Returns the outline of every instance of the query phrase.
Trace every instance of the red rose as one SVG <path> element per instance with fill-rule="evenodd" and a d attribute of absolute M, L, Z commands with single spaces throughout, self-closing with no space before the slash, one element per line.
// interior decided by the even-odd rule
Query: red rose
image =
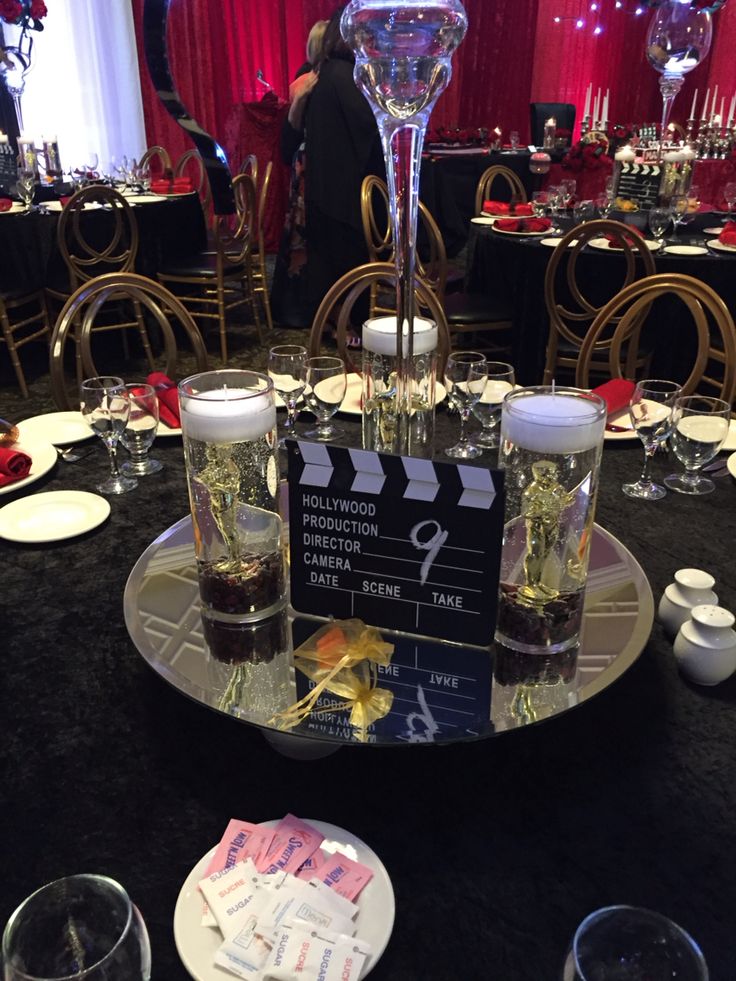
<path fill-rule="evenodd" d="M 31 17 L 38 20 L 46 16 L 48 12 L 44 0 L 31 0 L 30 13 Z"/>
<path fill-rule="evenodd" d="M 23 14 L 23 9 L 19 0 L 0 0 L 0 18 L 9 23 L 13 23 Z"/>

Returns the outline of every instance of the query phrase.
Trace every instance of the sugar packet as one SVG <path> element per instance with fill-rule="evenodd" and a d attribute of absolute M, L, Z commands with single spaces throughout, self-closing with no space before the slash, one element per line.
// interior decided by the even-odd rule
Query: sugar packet
<path fill-rule="evenodd" d="M 265 906 L 269 904 L 269 890 L 261 887 L 261 879 L 251 859 L 247 859 L 230 868 L 216 872 L 200 881 L 199 887 L 218 926 L 224 937 L 228 938 L 238 931 L 245 920 L 250 916 L 257 917 Z"/>
<path fill-rule="evenodd" d="M 219 947 L 215 954 L 215 964 L 233 974 L 248 981 L 261 981 L 262 976 L 261 972 L 271 953 L 272 945 L 257 932 L 257 920 L 255 916 L 248 916 L 236 933 Z"/>
<path fill-rule="evenodd" d="M 273 841 L 275 830 L 236 819 L 231 819 L 205 871 L 205 876 L 230 868 L 249 856 L 257 861 L 266 854 Z M 217 926 L 216 919 L 204 902 L 201 924 L 205 926 Z"/>
<path fill-rule="evenodd" d="M 262 981 L 292 981 L 297 977 L 303 981 L 358 981 L 365 961 L 371 952 L 370 945 L 360 940 L 329 933 L 284 927 L 274 940 L 270 955 L 262 970 Z"/>
<path fill-rule="evenodd" d="M 265 936 L 275 936 L 283 926 L 292 925 L 351 936 L 355 933 L 355 926 L 350 915 L 350 910 L 340 909 L 338 901 L 340 897 L 321 891 L 291 875 L 286 874 L 279 886 L 270 890 L 267 904 L 261 907 L 258 922 L 258 930 Z"/>

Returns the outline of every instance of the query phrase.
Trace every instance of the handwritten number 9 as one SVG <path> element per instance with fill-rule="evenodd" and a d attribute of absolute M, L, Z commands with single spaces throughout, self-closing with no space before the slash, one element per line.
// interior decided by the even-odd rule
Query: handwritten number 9
<path fill-rule="evenodd" d="M 410 540 L 416 549 L 428 552 L 420 568 L 420 580 L 421 586 L 425 584 L 432 565 L 440 549 L 447 539 L 449 532 L 443 530 L 437 521 L 431 520 L 426 520 L 414 526 L 410 533 Z M 435 530 L 431 537 L 423 540 L 419 538 L 421 531 L 429 526 L 433 526 Z"/>

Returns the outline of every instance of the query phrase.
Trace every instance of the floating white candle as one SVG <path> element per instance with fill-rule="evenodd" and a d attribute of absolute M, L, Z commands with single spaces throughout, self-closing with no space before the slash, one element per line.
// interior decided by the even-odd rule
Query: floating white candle
<path fill-rule="evenodd" d="M 364 323 L 362 334 L 362 345 L 363 349 L 385 356 L 395 356 L 397 352 L 396 330 L 396 317 L 388 316 L 369 320 Z M 437 346 L 438 334 L 437 326 L 432 320 L 414 317 L 414 332 L 413 351 L 415 355 L 424 354 L 435 350 Z M 408 324 L 405 324 L 403 334 L 403 352 L 405 356 L 408 352 Z"/>
<path fill-rule="evenodd" d="M 634 148 L 629 145 L 626 145 L 617 151 L 615 155 L 615 160 L 619 162 L 634 162 L 636 158 L 636 154 Z"/>
<path fill-rule="evenodd" d="M 8 136 L 4 133 L 0 133 L 0 144 L 8 144 L 9 140 Z"/>
<path fill-rule="evenodd" d="M 553 393 L 551 389 L 527 389 L 504 399 L 502 415 L 502 439 L 536 453 L 563 454 L 583 452 L 597 446 L 603 438 L 606 416 L 605 404 L 601 399 L 571 390 L 561 390 Z"/>
<path fill-rule="evenodd" d="M 200 392 L 195 395 L 180 393 L 181 421 L 184 435 L 193 439 L 216 444 L 252 441 L 264 436 L 276 427 L 276 411 L 273 388 L 260 389 L 224 388 Z"/>

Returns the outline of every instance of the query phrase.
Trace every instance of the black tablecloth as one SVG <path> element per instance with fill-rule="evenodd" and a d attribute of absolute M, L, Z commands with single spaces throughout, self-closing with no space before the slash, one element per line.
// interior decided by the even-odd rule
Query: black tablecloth
<path fill-rule="evenodd" d="M 516 369 L 518 381 L 524 384 L 538 384 L 542 377 L 549 324 L 544 294 L 545 271 L 553 250 L 534 237 L 520 237 L 493 232 L 492 227 L 470 223 L 467 263 L 467 286 L 469 290 L 493 296 L 510 295 L 513 312 L 512 361 Z M 656 340 L 655 368 L 665 377 L 676 375 L 683 381 L 692 364 L 683 349 L 694 345 L 694 328 L 685 308 L 676 301 L 661 300 L 652 310 L 652 333 Z M 693 276 L 713 287 L 729 308 L 732 316 L 736 315 L 736 255 L 710 253 L 704 256 L 683 256 L 661 252 L 654 255 L 656 273 L 678 273 Z M 601 303 L 613 297 L 623 284 L 625 265 L 622 255 L 587 247 L 578 258 L 578 278 L 592 301 Z M 677 239 L 681 244 L 704 243 L 701 228 L 719 224 L 720 216 L 702 215 Z M 569 220 L 563 222 L 565 229 L 572 226 Z"/>
<path fill-rule="evenodd" d="M 166 469 L 112 504 L 110 520 L 85 538 L 35 548 L 0 542 L 3 606 L 1 715 L 3 880 L 0 920 L 40 883 L 78 871 L 104 872 L 122 881 L 140 907 L 150 930 L 156 981 L 183 981 L 187 976 L 176 954 L 171 922 L 178 891 L 190 869 L 221 835 L 230 816 L 259 821 L 291 812 L 346 827 L 373 847 L 387 866 L 396 891 L 397 913 L 393 938 L 372 976 L 378 981 L 486 981 L 552 981 L 557 978 L 568 939 L 584 915 L 603 904 L 632 903 L 658 909 L 689 929 L 702 945 L 714 981 L 736 977 L 733 920 L 736 903 L 736 770 L 734 743 L 735 677 L 715 689 L 693 687 L 679 678 L 670 646 L 657 624 L 637 664 L 606 692 L 555 720 L 474 744 L 382 750 L 367 746 L 344 749 L 324 760 L 301 764 L 274 754 L 258 731 L 187 700 L 150 671 L 133 647 L 123 623 L 122 595 L 128 573 L 145 546 L 188 510 L 181 442 L 159 439 L 153 450 Z M 681 566 L 694 565 L 713 572 L 722 604 L 736 610 L 730 551 L 736 529 L 736 483 L 718 477 L 716 493 L 698 500 L 672 494 L 654 505 L 625 499 L 618 487 L 641 466 L 641 447 L 635 444 L 606 445 L 597 519 L 628 546 L 648 574 L 656 599 Z M 28 492 L 67 488 L 92 490 L 107 468 L 101 443 L 89 458 L 73 465 L 62 463 Z M 456 434 L 457 420 L 441 414 L 439 432 Z M 655 460 L 655 474 L 667 472 L 667 461 Z"/>
<path fill-rule="evenodd" d="M 50 285 L 66 290 L 68 286 L 68 275 L 57 245 L 58 212 L 38 210 L 30 214 L 14 213 L 0 214 L 0 291 L 8 290 L 29 292 Z M 201 205 L 197 194 L 187 194 L 133 206 L 139 233 L 139 246 L 134 271 L 153 278 L 166 261 L 198 252 L 205 247 L 206 233 Z M 83 233 L 94 242 L 96 225 L 103 232 L 108 215 L 101 209 L 84 212 L 82 226 Z"/>

